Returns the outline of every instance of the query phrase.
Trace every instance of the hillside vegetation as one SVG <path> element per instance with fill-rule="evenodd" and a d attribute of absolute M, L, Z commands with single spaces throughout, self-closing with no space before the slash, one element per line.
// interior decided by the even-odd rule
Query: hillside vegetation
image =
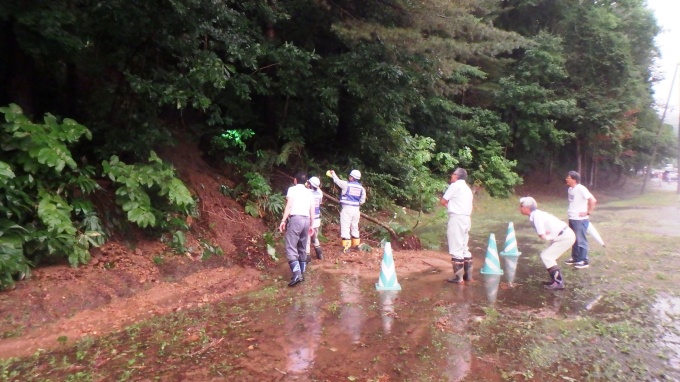
<path fill-rule="evenodd" d="M 651 66 L 657 53 L 653 39 L 660 29 L 643 0 L 601 1 L 380 0 L 184 1 L 131 2 L 118 0 L 101 2 L 55 0 L 48 2 L 10 0 L 0 3 L 1 47 L 0 66 L 0 144 L 0 284 L 8 286 L 38 264 L 66 259 L 74 266 L 90 261 L 90 249 L 130 225 L 151 235 L 164 236 L 180 254 L 186 245 L 190 219 L 201 217 L 198 187 L 155 154 L 187 140 L 199 142 L 204 155 L 228 178 L 214 191 L 239 202 L 248 214 L 267 223 L 278 219 L 284 205 L 285 174 L 303 170 L 318 176 L 331 167 L 341 172 L 359 168 L 370 195 L 367 212 L 395 205 L 431 212 L 452 168 L 466 167 L 474 184 L 495 198 L 511 195 L 526 173 L 540 168 L 548 180 L 560 177 L 565 169 L 578 169 L 592 189 L 616 181 L 656 160 L 669 158 L 676 144 L 670 127 L 661 125 L 653 107 Z M 92 196 L 100 189 L 115 194 L 115 202 L 98 206 Z M 201 237 L 203 252 L 210 254 L 226 250 L 217 243 Z M 270 235 L 261 239 L 264 249 L 276 240 Z"/>

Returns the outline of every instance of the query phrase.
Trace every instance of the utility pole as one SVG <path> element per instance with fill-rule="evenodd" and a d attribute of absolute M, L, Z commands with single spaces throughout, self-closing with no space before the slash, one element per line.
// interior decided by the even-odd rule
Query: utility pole
<path fill-rule="evenodd" d="M 677 63 L 675 69 L 668 97 L 662 116 L 660 120 L 660 125 L 658 130 L 656 136 L 655 140 L 653 144 L 653 149 L 649 164 L 645 173 L 640 193 L 643 194 L 645 191 L 646 185 L 649 178 L 649 175 L 655 162 L 657 153 L 658 139 L 662 131 L 668 106 L 671 100 L 671 97 L 676 77 L 680 63 Z M 678 157 L 680 160 L 680 125 L 679 128 L 679 141 L 678 146 L 679 148 Z M 678 193 L 680 193 L 680 178 L 678 181 Z M 680 161 L 678 164 L 680 165 Z"/>
<path fill-rule="evenodd" d="M 678 147 L 677 158 L 678 176 L 676 179 L 677 186 L 676 191 L 677 194 L 680 194 L 680 102 L 679 102 L 678 106 L 679 116 L 679 121 L 677 133 L 678 133 Z M 680 63 L 679 61 L 676 65 L 676 71 L 677 73 L 679 66 L 680 68 Z M 680 96 L 679 99 L 680 100 Z"/>

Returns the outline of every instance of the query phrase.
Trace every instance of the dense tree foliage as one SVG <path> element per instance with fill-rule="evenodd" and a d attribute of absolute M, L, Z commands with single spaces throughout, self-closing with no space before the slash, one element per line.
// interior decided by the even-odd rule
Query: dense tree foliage
<path fill-rule="evenodd" d="M 632 168 L 640 169 L 641 158 L 649 155 L 655 142 L 648 140 L 646 147 L 640 146 L 639 138 L 657 130 L 658 122 L 649 121 L 649 116 L 658 119 L 653 112 L 652 81 L 651 66 L 658 53 L 652 40 L 659 30 L 651 11 L 645 8 L 643 0 L 609 1 L 534 1 L 515 0 L 504 2 L 505 12 L 501 18 L 502 24 L 527 36 L 541 36 L 547 33 L 560 39 L 560 57 L 566 76 L 547 87 L 562 99 L 575 102 L 575 107 L 555 119 L 555 128 L 569 134 L 574 138 L 564 142 L 564 148 L 556 153 L 558 157 L 578 169 L 589 183 L 595 184 L 599 169 L 620 175 Z M 670 143 L 671 135 L 665 134 L 660 144 L 666 148 Z M 535 18 L 530 15 L 542 15 Z"/>
<path fill-rule="evenodd" d="M 652 40 L 659 30 L 642 0 L 612 1 L 445 1 L 353 0 L 333 1 L 221 1 L 99 2 L 56 0 L 48 3 L 12 0 L 0 4 L 0 17 L 5 35 L 0 43 L 7 53 L 0 64 L 6 79 L 0 100 L 18 103 L 30 116 L 48 112 L 80 120 L 93 132 L 93 141 L 85 151 L 104 159 L 112 154 L 142 160 L 150 148 L 170 141 L 169 131 L 183 124 L 200 135 L 219 136 L 230 130 L 248 129 L 254 132 L 245 149 L 251 155 L 279 156 L 285 146 L 298 148 L 289 167 L 314 167 L 314 163 L 331 162 L 342 167 L 359 166 L 373 176 L 384 199 L 409 204 L 415 194 L 439 190 L 450 168 L 459 163 L 470 168 L 473 178 L 495 195 L 506 195 L 519 180 L 515 173 L 549 165 L 558 157 L 589 173 L 598 165 L 626 170 L 639 159 L 630 151 L 639 113 L 651 107 L 650 66 L 656 53 Z"/>
<path fill-rule="evenodd" d="M 124 161 L 145 161 L 151 149 L 171 142 L 174 129 L 187 129 L 200 138 L 211 155 L 230 164 L 243 182 L 223 191 L 243 201 L 249 212 L 265 218 L 281 209 L 282 199 L 270 181 L 275 168 L 319 172 L 331 166 L 337 169 L 361 168 L 374 207 L 390 203 L 425 209 L 432 207 L 450 172 L 457 164 L 468 168 L 472 181 L 494 196 L 508 196 L 526 171 L 578 168 L 592 184 L 601 172 L 620 174 L 643 165 L 656 145 L 658 118 L 653 111 L 651 64 L 657 52 L 652 40 L 660 30 L 643 0 L 501 0 L 333 0 L 163 0 L 159 1 L 9 0 L 0 3 L 0 76 L 0 106 L 16 102 L 31 119 L 49 113 L 59 119 L 72 118 L 87 126 L 93 140 L 73 144 L 73 153 L 110 166 L 112 154 Z M 664 130 L 659 147 L 665 155 L 673 136 Z M 5 162 L 10 170 L 20 163 Z"/>

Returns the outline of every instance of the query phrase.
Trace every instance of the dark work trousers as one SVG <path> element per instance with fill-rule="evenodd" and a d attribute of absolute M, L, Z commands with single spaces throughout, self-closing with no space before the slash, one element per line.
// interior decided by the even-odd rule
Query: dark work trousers
<path fill-rule="evenodd" d="M 310 225 L 310 216 L 294 215 L 289 218 L 286 227 L 285 239 L 286 255 L 288 262 L 297 261 L 304 259 L 306 251 L 306 245 L 308 237 L 308 232 Z"/>
<path fill-rule="evenodd" d="M 582 220 L 573 220 L 569 219 L 569 226 L 574 232 L 576 236 L 576 239 L 572 247 L 572 259 L 577 262 L 582 261 L 588 261 L 588 255 L 589 247 L 586 235 L 587 235 L 587 229 L 590 221 L 586 219 Z"/>

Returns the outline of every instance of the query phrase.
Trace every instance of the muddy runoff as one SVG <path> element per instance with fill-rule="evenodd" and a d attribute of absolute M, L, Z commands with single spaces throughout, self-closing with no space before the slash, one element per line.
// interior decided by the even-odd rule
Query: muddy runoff
<path fill-rule="evenodd" d="M 672 326 L 675 334 L 656 338 L 657 331 L 643 329 L 646 301 L 618 295 L 593 295 L 579 287 L 557 292 L 544 291 L 540 282 L 544 276 L 538 260 L 522 255 L 515 274 L 489 278 L 475 270 L 475 282 L 455 286 L 444 281 L 449 269 L 436 267 L 399 277 L 400 291 L 376 291 L 377 273 L 373 279 L 355 275 L 324 272 L 311 266 L 304 282 L 295 288 L 287 288 L 284 280 L 275 280 L 259 291 L 201 307 L 154 318 L 107 337 L 83 339 L 74 346 L 50 352 L 38 352 L 31 358 L 3 360 L 4 380 L 53 380 L 274 381 L 393 381 L 618 380 L 678 380 L 677 325 L 670 319 L 677 311 L 678 300 L 660 300 L 653 308 L 668 318 L 656 328 Z M 589 275 L 567 269 L 564 277 L 572 283 L 588 283 Z M 394 253 L 395 267 L 404 260 Z M 485 258 L 475 258 L 479 270 Z M 539 249 L 525 246 L 523 251 L 531 252 Z M 650 347 L 637 348 L 640 341 Z M 667 359 L 656 355 L 669 354 Z"/>
<path fill-rule="evenodd" d="M 312 262 L 304 282 L 293 288 L 286 287 L 290 270 L 284 262 L 271 271 L 261 290 L 147 319 L 108 336 L 83 338 L 71 345 L 66 338 L 54 338 L 64 344 L 55 350 L 39 351 L 29 357 L 3 359 L 0 363 L 1 380 L 16 381 L 487 381 L 657 381 L 680 380 L 680 327 L 677 323 L 680 301 L 671 285 L 677 285 L 678 237 L 666 235 L 652 222 L 668 205 L 637 210 L 638 203 L 614 203 L 611 210 L 603 209 L 597 228 L 608 242 L 607 248 L 591 245 L 591 268 L 579 270 L 563 265 L 568 255 L 559 258 L 567 288 L 562 291 L 544 291 L 542 283 L 548 276 L 537 254 L 544 246 L 518 217 L 515 226 L 521 255 L 509 261 L 503 256 L 495 259 L 503 270 L 503 275 L 485 275 L 480 272 L 488 259 L 488 231 L 497 232 L 497 245 L 502 248 L 507 223 L 484 226 L 473 238 L 474 281 L 459 286 L 444 281 L 453 273 L 445 252 L 429 252 L 423 257 L 414 252 L 393 251 L 394 265 L 401 291 L 376 291 L 381 267 L 359 270 L 351 264 L 380 261 L 380 254 L 355 253 L 356 260 L 340 260 L 329 253 L 326 260 Z M 678 199 L 669 198 L 673 210 Z M 642 229 L 630 230 L 631 222 Z M 377 257 L 362 261 L 360 256 Z M 416 261 L 421 267 L 408 267 Z"/>

